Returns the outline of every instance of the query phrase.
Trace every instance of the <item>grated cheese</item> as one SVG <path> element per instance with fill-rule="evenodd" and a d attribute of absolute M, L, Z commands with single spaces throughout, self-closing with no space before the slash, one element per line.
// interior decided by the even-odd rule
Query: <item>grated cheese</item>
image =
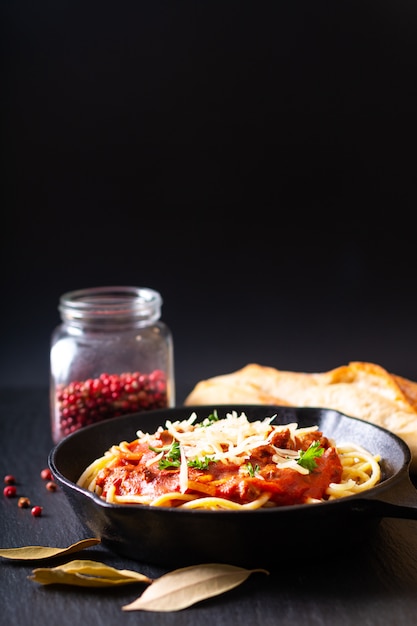
<path fill-rule="evenodd" d="M 184 447 L 180 443 L 180 457 L 181 461 L 180 466 L 180 472 L 179 476 L 180 490 L 181 493 L 185 493 L 188 488 L 188 470 L 187 459 Z"/>
<path fill-rule="evenodd" d="M 317 426 L 299 429 L 297 423 L 292 423 L 281 426 L 270 424 L 277 415 L 251 422 L 243 411 L 239 416 L 236 410 L 226 414 L 226 418 L 211 422 L 207 425 L 194 424 L 197 416 L 194 411 L 188 419 L 174 422 L 167 420 L 165 425 L 166 429 L 180 444 L 181 459 L 180 472 L 180 487 L 182 494 L 186 491 L 188 484 L 188 461 L 208 457 L 213 458 L 213 460 L 243 465 L 250 456 L 253 449 L 265 445 L 271 445 L 271 437 L 274 432 L 288 429 L 293 440 L 296 434 L 317 430 Z M 309 472 L 297 463 L 298 452 L 291 450 L 282 450 L 276 447 L 276 453 L 273 458 L 278 468 L 290 467 L 303 474 Z M 142 431 L 138 431 L 137 435 L 143 437 Z"/>

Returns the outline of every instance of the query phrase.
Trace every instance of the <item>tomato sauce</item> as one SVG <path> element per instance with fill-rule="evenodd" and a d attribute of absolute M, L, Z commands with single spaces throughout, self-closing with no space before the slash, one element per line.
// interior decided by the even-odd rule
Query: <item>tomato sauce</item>
<path fill-rule="evenodd" d="M 326 498 L 326 490 L 330 483 L 340 483 L 342 475 L 342 465 L 336 450 L 320 431 L 311 432 L 294 446 L 288 433 L 284 430 L 276 435 L 271 444 L 258 447 L 253 450 L 249 459 L 245 458 L 243 467 L 256 467 L 256 471 L 242 471 L 242 465 L 232 462 L 210 461 L 206 469 L 188 468 L 188 489 L 186 493 L 195 493 L 202 497 L 209 496 L 223 498 L 241 504 L 249 503 L 266 493 L 270 493 L 270 503 L 276 506 L 302 504 L 312 499 L 322 500 Z M 171 436 L 165 432 L 156 434 L 152 442 L 152 448 L 146 443 L 141 443 L 136 440 L 128 444 L 129 454 L 118 459 L 115 465 L 102 469 L 98 474 L 96 483 L 102 490 L 102 497 L 106 497 L 106 493 L 111 486 L 115 486 L 117 495 L 145 495 L 153 499 L 170 492 L 181 492 L 179 467 L 159 469 L 158 462 L 150 463 L 158 453 L 151 449 L 166 446 Z M 273 445 L 282 449 L 307 449 L 312 442 L 318 440 L 324 450 L 323 454 L 315 459 L 315 467 L 305 475 L 292 468 L 279 468 L 273 460 L 276 451 Z"/>

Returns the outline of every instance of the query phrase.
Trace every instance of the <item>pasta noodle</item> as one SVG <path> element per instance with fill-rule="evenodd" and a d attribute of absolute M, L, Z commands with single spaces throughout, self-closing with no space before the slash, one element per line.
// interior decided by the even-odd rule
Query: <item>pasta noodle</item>
<path fill-rule="evenodd" d="M 137 438 L 131 442 L 123 441 L 111 447 L 84 470 L 76 483 L 110 503 L 147 505 L 158 507 L 179 507 L 185 509 L 230 510 L 248 510 L 297 504 L 317 503 L 356 494 L 377 484 L 381 480 L 380 457 L 351 442 L 335 442 L 320 431 L 317 425 L 300 429 L 297 423 L 273 425 L 274 416 L 251 422 L 244 413 L 230 412 L 221 420 L 215 412 L 198 423 L 195 411 L 188 419 L 174 422 L 168 421 L 153 433 L 137 432 Z"/>

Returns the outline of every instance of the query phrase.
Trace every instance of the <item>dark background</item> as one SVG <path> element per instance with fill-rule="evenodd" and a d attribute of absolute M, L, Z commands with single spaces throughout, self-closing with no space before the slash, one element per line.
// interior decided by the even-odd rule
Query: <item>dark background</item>
<path fill-rule="evenodd" d="M 58 296 L 69 290 L 100 285 L 127 284 L 156 288 L 164 299 L 162 319 L 172 328 L 179 402 L 198 380 L 258 362 L 283 369 L 322 371 L 356 359 L 376 362 L 396 373 L 417 380 L 416 267 L 416 202 L 417 4 L 410 0 L 385 1 L 197 2 L 83 2 L 11 0 L 1 4 L 2 78 L 2 171 L 0 387 L 49 386 L 49 337 L 58 322 Z"/>

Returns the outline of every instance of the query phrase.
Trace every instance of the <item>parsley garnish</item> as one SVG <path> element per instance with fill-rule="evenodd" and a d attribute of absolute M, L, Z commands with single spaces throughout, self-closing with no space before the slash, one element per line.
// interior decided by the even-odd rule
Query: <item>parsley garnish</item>
<path fill-rule="evenodd" d="M 214 457 L 210 457 L 206 456 L 202 459 L 193 459 L 188 461 L 187 463 L 188 467 L 191 467 L 199 469 L 207 469 L 210 462 L 214 461 Z"/>
<path fill-rule="evenodd" d="M 324 452 L 324 448 L 321 447 L 319 441 L 314 441 L 309 447 L 306 451 L 300 451 L 300 455 L 297 461 L 299 465 L 310 471 L 314 470 L 316 468 L 317 464 L 315 459 L 322 456 Z"/>
<path fill-rule="evenodd" d="M 245 466 L 248 472 L 251 477 L 254 477 L 256 473 L 258 473 L 260 469 L 260 467 L 257 463 L 254 467 L 251 462 L 248 462 Z"/>
<path fill-rule="evenodd" d="M 160 452 L 165 450 L 165 454 L 160 460 L 158 464 L 159 469 L 166 469 L 170 467 L 179 467 L 181 462 L 180 455 L 180 445 L 178 441 L 174 440 L 170 446 L 163 448 L 159 449 L 150 447 L 150 449 L 156 452 Z"/>
<path fill-rule="evenodd" d="M 211 425 L 214 421 L 215 422 L 219 420 L 218 414 L 216 409 L 214 409 L 212 413 L 202 421 L 199 425 L 202 426 L 206 427 Z"/>
<path fill-rule="evenodd" d="M 167 469 L 180 466 L 181 462 L 180 444 L 179 441 L 174 440 L 171 445 L 160 448 L 149 446 L 151 450 L 157 453 L 164 452 L 164 456 L 159 460 L 158 467 L 160 469 Z M 214 457 L 205 456 L 204 458 L 190 460 L 186 463 L 189 467 L 193 467 L 199 469 L 207 469 L 210 462 L 214 461 Z"/>

